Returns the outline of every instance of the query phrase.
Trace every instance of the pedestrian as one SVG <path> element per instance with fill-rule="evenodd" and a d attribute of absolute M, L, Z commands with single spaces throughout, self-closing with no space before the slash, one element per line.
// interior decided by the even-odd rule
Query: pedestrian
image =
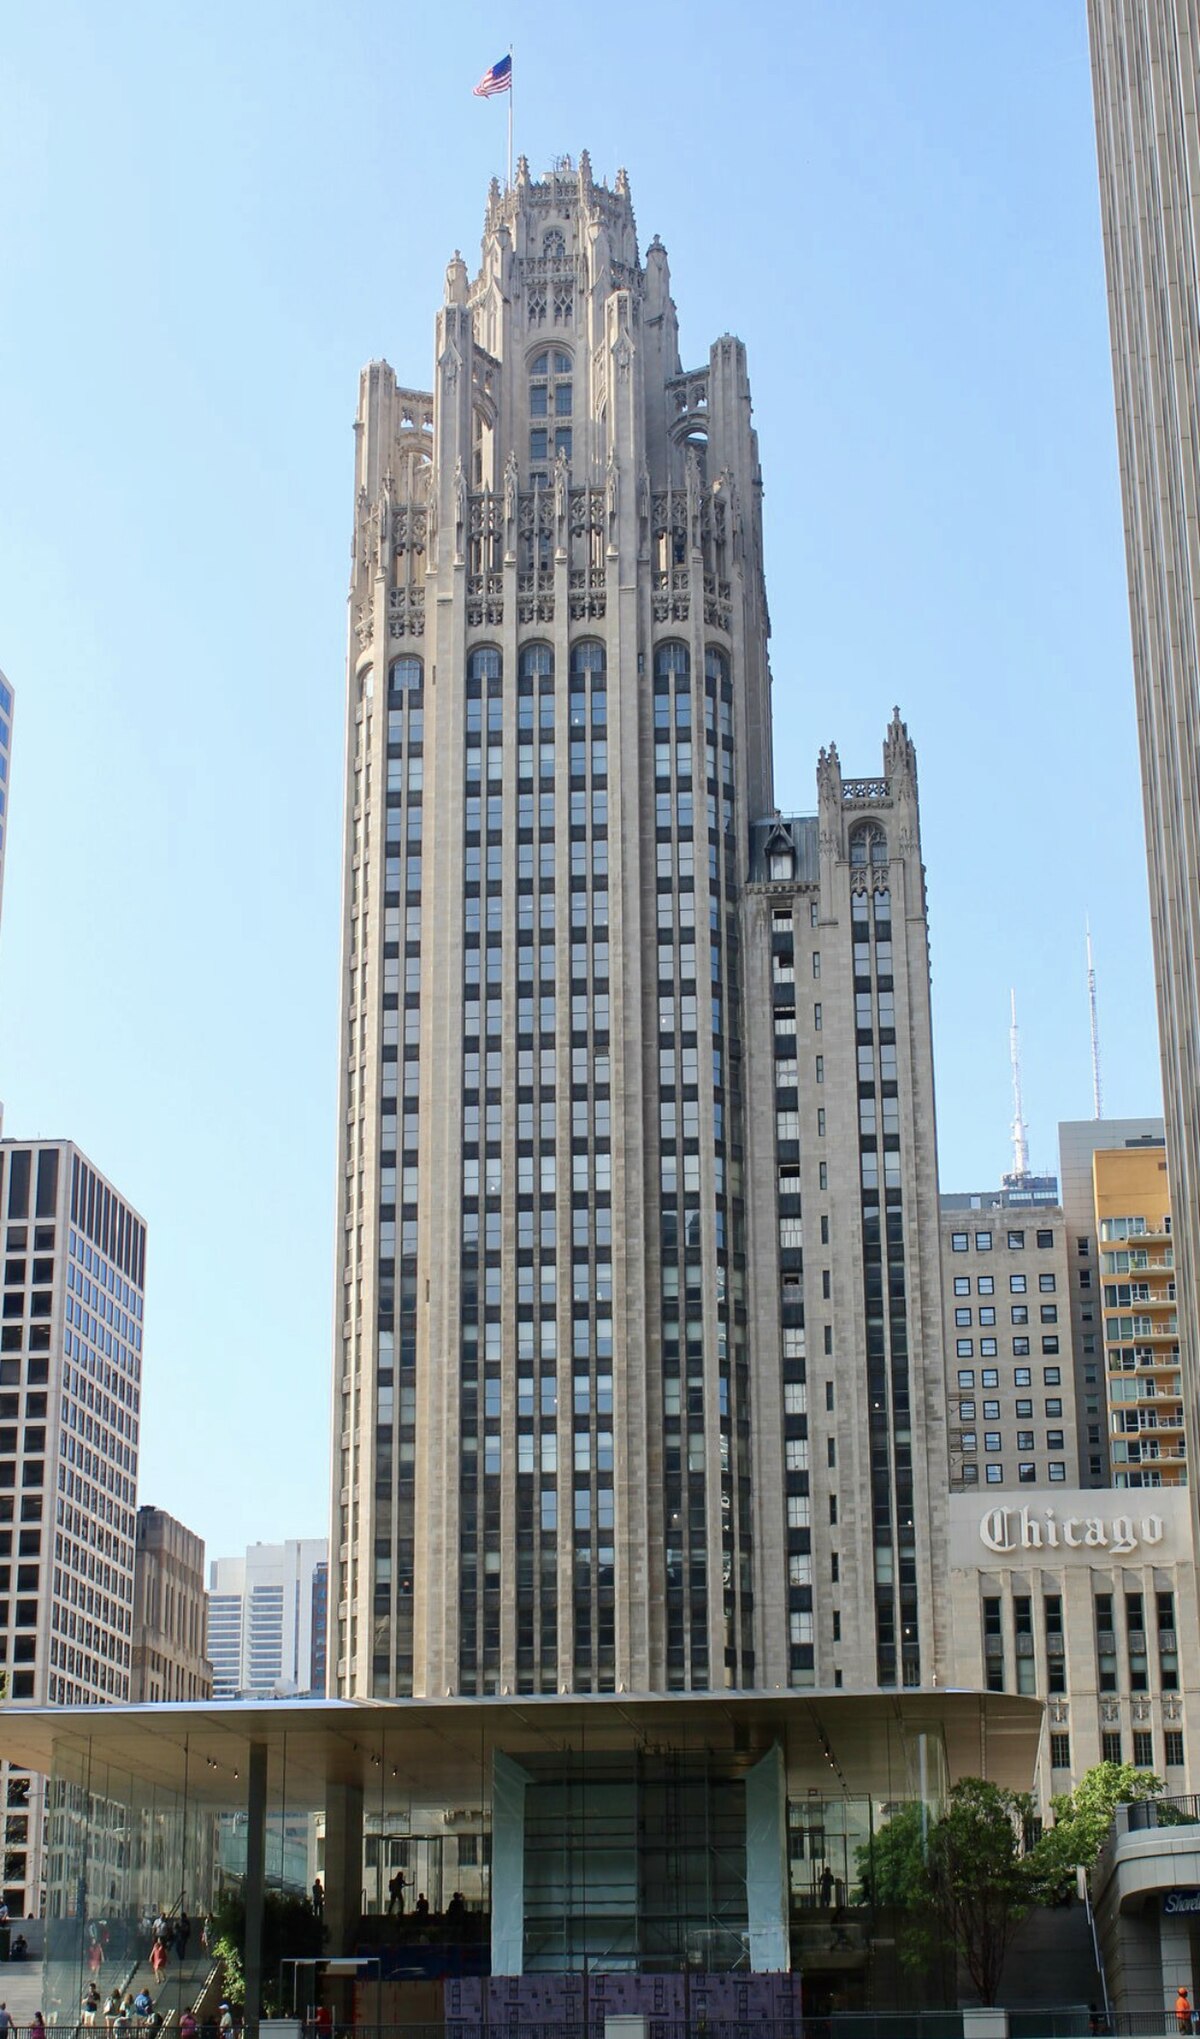
<path fill-rule="evenodd" d="M 834 1884 L 833 1872 L 827 1862 L 822 1869 L 820 1880 L 820 1903 L 823 1908 L 829 1908 L 832 1903 Z"/>
<path fill-rule="evenodd" d="M 208 1954 L 211 1950 L 211 1934 L 210 1921 L 207 1914 L 202 1914 L 200 1928 L 200 1946 L 202 1951 Z"/>
<path fill-rule="evenodd" d="M 1178 2031 L 1183 2034 L 1190 2034 L 1191 2028 L 1192 2007 L 1187 1986 L 1181 1983 L 1177 1991 L 1175 2002 L 1175 2009 Z"/>
<path fill-rule="evenodd" d="M 85 2026 L 94 2027 L 96 2022 L 96 2017 L 100 2007 L 99 1992 L 94 1982 L 90 1983 L 83 1999 L 81 2010 L 81 2021 Z"/>
<path fill-rule="evenodd" d="M 397 1869 L 388 1886 L 389 1895 L 388 1914 L 402 1917 L 404 1912 L 404 1894 L 408 1882 L 401 1869 Z"/>
<path fill-rule="evenodd" d="M 177 1957 L 181 1964 L 186 1960 L 188 1944 L 190 1939 L 192 1928 L 191 1922 L 185 1908 L 181 1905 L 175 1932 L 175 1942 Z"/>
<path fill-rule="evenodd" d="M 120 1992 L 114 1989 L 105 2001 L 103 2013 L 106 2031 L 111 2032 L 113 2025 L 122 2001 Z"/>
<path fill-rule="evenodd" d="M 161 1981 L 168 1959 L 167 1949 L 164 1941 L 155 1935 L 150 1956 L 150 1964 L 154 1973 L 156 1980 Z"/>
<path fill-rule="evenodd" d="M 34 2013 L 29 2026 L 29 2039 L 46 2039 L 46 2029 L 43 2014 L 40 2009 Z"/>
<path fill-rule="evenodd" d="M 186 2008 L 181 2016 L 179 2025 L 180 2039 L 197 2039 L 197 2023 L 193 2008 Z"/>
<path fill-rule="evenodd" d="M 0 2039 L 6 2039 L 13 2023 L 4 2001 L 0 2001 Z"/>
<path fill-rule="evenodd" d="M 312 1909 L 318 1919 L 322 1919 L 324 1906 L 324 1893 L 321 1879 L 318 1875 L 314 1880 L 311 1893 Z"/>
<path fill-rule="evenodd" d="M 227 2001 L 222 2001 L 220 2008 L 219 2031 L 222 2039 L 231 2039 L 234 2031 L 234 2022 L 230 2006 Z"/>
<path fill-rule="evenodd" d="M 113 2039 L 126 2039 L 129 2032 L 130 2025 L 128 2000 L 124 1998 L 119 1998 L 117 2010 L 112 2025 Z"/>

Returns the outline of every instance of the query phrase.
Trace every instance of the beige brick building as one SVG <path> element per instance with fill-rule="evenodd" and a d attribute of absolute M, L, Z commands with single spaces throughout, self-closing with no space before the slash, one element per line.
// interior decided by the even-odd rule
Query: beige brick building
<path fill-rule="evenodd" d="M 134 1563 L 133 1646 L 129 1697 L 131 1702 L 199 1701 L 212 1695 L 212 1670 L 204 1652 L 205 1634 L 204 1541 L 163 1510 L 144 1504 L 137 1512 Z"/>

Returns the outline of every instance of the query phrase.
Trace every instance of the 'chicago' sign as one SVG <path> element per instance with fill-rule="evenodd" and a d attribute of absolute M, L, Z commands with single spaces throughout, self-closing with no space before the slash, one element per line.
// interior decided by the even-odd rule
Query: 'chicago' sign
<path fill-rule="evenodd" d="M 1164 1524 L 1161 1516 L 1149 1515 L 1136 1521 L 1125 1513 L 1109 1517 L 1068 1515 L 1059 1520 L 1055 1508 L 1048 1506 L 1036 1511 L 1027 1505 L 1020 1508 L 997 1507 L 985 1513 L 979 1524 L 980 1539 L 990 1551 L 1001 1554 L 1034 1549 L 1078 1549 L 1107 1550 L 1116 1555 L 1130 1554 L 1142 1544 L 1155 1547 L 1163 1540 Z"/>

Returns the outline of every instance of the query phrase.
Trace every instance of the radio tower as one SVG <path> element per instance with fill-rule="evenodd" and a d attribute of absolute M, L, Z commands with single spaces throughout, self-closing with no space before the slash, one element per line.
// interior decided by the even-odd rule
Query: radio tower
<path fill-rule="evenodd" d="M 1015 988 L 1010 993 L 1011 1022 L 1010 1029 L 1010 1054 L 1012 1073 L 1014 1108 L 1012 1134 L 1014 1165 L 1010 1181 L 1017 1182 L 1029 1175 L 1028 1143 L 1028 1129 L 1023 1117 L 1019 1038 L 1015 1000 Z"/>
<path fill-rule="evenodd" d="M 1094 1118 L 1099 1121 L 1103 1116 L 1096 980 L 1089 920 L 1085 920 L 1086 938 L 1087 981 L 1090 1021 L 1090 1030 Z"/>

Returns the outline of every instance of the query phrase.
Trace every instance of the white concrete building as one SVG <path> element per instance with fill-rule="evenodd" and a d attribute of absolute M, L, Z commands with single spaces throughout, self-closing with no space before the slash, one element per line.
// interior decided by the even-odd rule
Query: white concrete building
<path fill-rule="evenodd" d="M 297 1696 L 324 1692 L 324 1661 L 314 1661 L 320 1640 L 328 1545 L 324 1538 L 248 1545 L 243 1556 L 212 1560 L 209 1580 L 206 1654 L 212 1666 L 212 1692 L 215 1699 Z"/>

